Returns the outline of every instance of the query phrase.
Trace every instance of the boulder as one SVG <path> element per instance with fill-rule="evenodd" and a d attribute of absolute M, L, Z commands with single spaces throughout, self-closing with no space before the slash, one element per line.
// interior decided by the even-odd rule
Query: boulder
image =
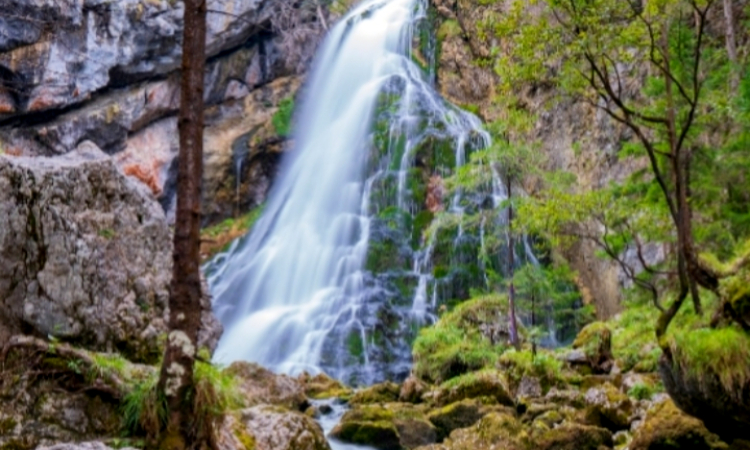
<path fill-rule="evenodd" d="M 612 447 L 613 443 L 612 433 L 608 430 L 600 427 L 582 425 L 573 423 L 564 423 L 561 425 L 543 432 L 539 435 L 534 437 L 534 444 L 533 448 L 536 450 L 598 450 L 603 447 Z"/>
<path fill-rule="evenodd" d="M 336 397 L 344 399 L 350 398 L 352 394 L 352 390 L 337 380 L 332 379 L 324 373 L 320 373 L 314 376 L 304 372 L 298 378 L 299 382 L 303 385 L 306 395 L 311 398 L 316 399 L 322 399 Z"/>
<path fill-rule="evenodd" d="M 226 372 L 238 380 L 238 388 L 242 393 L 247 402 L 252 405 L 265 404 L 281 406 L 298 411 L 303 411 L 309 406 L 302 383 L 296 379 L 284 374 L 276 374 L 254 363 L 242 362 L 236 362 L 227 367 Z"/>
<path fill-rule="evenodd" d="M 395 402 L 399 400 L 399 396 L 401 390 L 399 385 L 390 381 L 386 381 L 355 392 L 348 402 L 353 405 L 356 404 L 381 403 Z"/>
<path fill-rule="evenodd" d="M 687 448 L 695 450 L 725 449 L 729 447 L 706 428 L 701 421 L 680 411 L 670 399 L 654 405 L 648 412 L 641 426 L 636 429 L 632 441 L 629 446 L 630 450 L 652 450 L 674 448 L 674 449 Z"/>
<path fill-rule="evenodd" d="M 593 387 L 586 391 L 584 398 L 587 405 L 586 412 L 586 422 L 591 425 L 594 425 L 606 428 L 613 432 L 629 429 L 633 418 L 634 406 L 630 398 L 621 392 L 611 384 L 606 383 L 598 387 Z"/>
<path fill-rule="evenodd" d="M 464 399 L 431 412 L 427 417 L 430 422 L 436 427 L 438 434 L 438 439 L 443 440 L 454 430 L 471 426 L 482 418 L 488 411 L 480 402 L 474 399 Z"/>
<path fill-rule="evenodd" d="M 572 347 L 583 352 L 586 358 L 586 362 L 591 371 L 596 374 L 609 373 L 612 369 L 614 363 L 614 359 L 612 353 L 612 334 L 607 324 L 600 322 L 595 322 L 588 325 L 581 330 L 573 343 Z"/>
<path fill-rule="evenodd" d="M 14 334 L 23 333 L 55 338 L 94 350 L 107 351 L 116 350 L 133 361 L 156 361 L 162 352 L 160 338 L 167 330 L 166 322 L 172 259 L 171 235 L 160 206 L 144 187 L 123 175 L 111 160 L 92 144 L 84 142 L 75 152 L 56 158 L 12 158 L 0 156 L 0 305 L 0 342 Z M 210 297 L 205 293 L 202 303 L 203 313 L 199 345 L 213 350 L 221 333 L 221 326 L 211 312 Z"/>
<path fill-rule="evenodd" d="M 428 386 L 421 380 L 413 374 L 410 374 L 408 378 L 402 383 L 399 394 L 398 400 L 402 402 L 419 403 L 422 401 L 422 397 L 428 390 Z"/>
<path fill-rule="evenodd" d="M 217 445 L 219 450 L 331 450 L 319 425 L 312 419 L 303 414 L 286 410 L 276 406 L 260 405 L 251 408 L 245 409 L 234 415 L 227 415 L 216 435 Z"/>
<path fill-rule="evenodd" d="M 420 447 L 420 450 L 494 450 L 498 449 L 509 450 L 531 450 L 529 437 L 520 424 L 512 415 L 501 412 L 493 412 L 485 416 L 471 427 L 456 429 L 451 434 L 443 443 Z"/>
<path fill-rule="evenodd" d="M 659 370 L 666 390 L 677 406 L 683 411 L 701 420 L 709 430 L 718 435 L 725 441 L 730 443 L 738 439 L 747 439 L 750 426 L 750 377 L 748 377 L 747 359 L 740 356 L 727 354 L 720 366 L 706 365 L 696 370 L 690 361 L 674 361 L 664 353 L 659 361 Z M 714 355 L 700 355 L 706 361 L 719 361 Z M 747 352 L 747 342 L 734 343 L 743 347 L 742 351 Z M 679 349 L 673 347 L 673 354 L 678 355 Z M 730 378 L 733 374 L 737 378 Z"/>
<path fill-rule="evenodd" d="M 507 378 L 502 372 L 492 369 L 486 369 L 484 370 L 470 373 L 453 379 L 440 385 L 432 394 L 433 401 L 438 405 L 447 405 L 463 399 L 485 397 L 493 401 L 503 405 L 513 406 L 515 402 L 509 391 Z"/>
<path fill-rule="evenodd" d="M 350 410 L 345 413 L 340 422 L 330 433 L 331 437 L 346 442 L 369 446 L 384 450 L 391 450 L 410 449 L 436 442 L 438 437 L 437 430 L 425 417 L 421 410 L 410 404 L 392 403 L 386 404 L 356 405 Z"/>

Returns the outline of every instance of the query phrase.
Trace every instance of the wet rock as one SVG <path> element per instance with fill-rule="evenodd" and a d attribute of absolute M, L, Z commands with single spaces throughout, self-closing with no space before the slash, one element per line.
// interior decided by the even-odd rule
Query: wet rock
<path fill-rule="evenodd" d="M 238 417 L 231 415 L 226 417 L 217 434 L 217 447 L 221 450 L 242 450 L 246 449 L 267 450 L 331 450 L 322 430 L 315 421 L 303 414 L 296 412 L 292 412 L 276 406 L 261 405 L 240 411 Z"/>
<path fill-rule="evenodd" d="M 9 158 L 0 156 L 0 297 L 3 307 L 0 313 L 0 341 L 22 332 L 46 337 L 50 336 L 91 349 L 104 351 L 115 349 L 133 360 L 156 360 L 161 353 L 159 336 L 167 331 L 166 322 L 172 259 L 171 235 L 158 204 L 144 187 L 122 175 L 111 161 L 92 144 L 84 143 L 77 151 L 63 157 L 49 158 Z M 210 298 L 205 294 L 202 300 L 203 316 L 199 345 L 214 348 L 222 329 L 210 310 Z"/>
<path fill-rule="evenodd" d="M 296 379 L 284 374 L 276 374 L 254 363 L 236 362 L 227 367 L 226 372 L 239 380 L 239 389 L 249 404 L 266 404 L 286 407 L 292 410 L 302 411 L 309 406 L 302 383 Z"/>
<path fill-rule="evenodd" d="M 652 450 L 668 448 L 687 448 L 694 450 L 725 449 L 729 447 L 706 428 L 701 421 L 680 411 L 670 399 L 656 404 L 649 410 L 643 423 L 636 430 L 629 446 L 630 450 Z"/>

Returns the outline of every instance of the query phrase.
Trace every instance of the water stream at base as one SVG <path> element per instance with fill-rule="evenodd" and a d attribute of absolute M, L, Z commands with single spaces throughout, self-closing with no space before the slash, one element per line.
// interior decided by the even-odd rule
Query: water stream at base
<path fill-rule="evenodd" d="M 324 371 L 335 378 L 361 384 L 403 377 L 410 367 L 409 339 L 418 327 L 432 321 L 437 292 L 430 265 L 431 246 L 421 251 L 394 247 L 406 260 L 401 269 L 389 267 L 379 272 L 370 267 L 369 254 L 375 235 L 389 239 L 397 231 L 383 229 L 377 219 L 393 208 L 404 214 L 395 228 L 402 228 L 407 216 L 421 206 L 414 203 L 410 175 L 418 153 L 444 142 L 450 147 L 454 167 L 464 163 L 467 150 L 486 146 L 490 141 L 477 118 L 445 102 L 430 85 L 424 72 L 411 59 L 414 23 L 425 16 L 426 0 L 363 0 L 331 30 L 316 59 L 299 118 L 294 149 L 286 156 L 263 213 L 252 232 L 206 267 L 215 310 L 225 329 L 214 358 L 221 363 L 243 360 L 257 362 L 273 370 L 292 374 Z M 398 300 L 395 272 L 404 279 L 415 280 L 415 287 Z"/>

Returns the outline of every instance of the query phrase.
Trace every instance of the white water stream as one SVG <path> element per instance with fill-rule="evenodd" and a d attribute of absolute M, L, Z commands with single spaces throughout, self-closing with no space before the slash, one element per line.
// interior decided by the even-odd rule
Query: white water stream
<path fill-rule="evenodd" d="M 477 118 L 446 103 L 434 91 L 410 57 L 414 22 L 424 16 L 425 0 L 364 0 L 332 29 L 316 59 L 295 134 L 296 145 L 281 167 L 263 214 L 250 235 L 234 244 L 228 253 L 218 258 L 209 272 L 209 282 L 214 299 L 214 310 L 226 329 L 214 357 L 221 364 L 239 360 L 255 361 L 276 371 L 294 374 L 304 371 L 318 372 L 325 340 L 336 326 L 361 331 L 365 366 L 370 365 L 364 313 L 370 302 L 365 284 L 364 260 L 367 254 L 372 212 L 370 193 L 373 181 L 387 171 L 382 164 L 367 168 L 373 143 L 372 126 L 377 106 L 385 91 L 398 92 L 391 128 L 392 141 L 405 142 L 397 177 L 397 206 L 407 210 L 406 177 L 414 156 L 411 152 L 424 139 L 437 136 L 455 143 L 457 165 L 465 161 L 464 146 L 477 134 L 485 145 L 489 138 Z M 426 287 L 429 275 L 419 272 L 419 286 L 411 312 L 423 319 L 429 306 Z M 429 270 L 425 261 L 414 263 L 414 272 Z"/>

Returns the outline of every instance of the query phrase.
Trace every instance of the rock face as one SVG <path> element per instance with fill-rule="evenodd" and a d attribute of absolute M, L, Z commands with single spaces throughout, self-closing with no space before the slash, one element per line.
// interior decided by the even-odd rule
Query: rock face
<path fill-rule="evenodd" d="M 176 112 L 179 105 L 179 67 L 181 56 L 183 2 L 178 0 L 127 0 L 112 2 L 97 0 L 0 0 L 0 10 L 15 12 L 0 19 L 0 153 L 31 156 L 69 153 L 87 139 L 115 158 L 123 171 L 148 185 L 168 211 L 173 204 L 177 134 Z M 207 221 L 215 221 L 232 214 L 235 208 L 254 206 L 264 199 L 284 136 L 279 136 L 269 121 L 281 102 L 295 93 L 324 31 L 320 20 L 326 13 L 303 3 L 293 5 L 284 0 L 209 0 L 206 83 L 207 121 L 206 139 Z M 273 81 L 286 78 L 283 88 Z"/>
<path fill-rule="evenodd" d="M 166 332 L 165 320 L 168 302 L 168 288 L 171 277 L 171 235 L 158 204 L 144 187 L 122 175 L 113 162 L 92 144 L 84 142 L 78 150 L 63 157 L 49 158 L 8 158 L 0 155 L 0 341 L 5 341 L 12 334 L 21 333 L 50 336 L 95 350 L 115 350 L 135 360 L 155 360 L 160 353 L 159 335 Z M 210 311 L 210 299 L 204 295 L 203 329 L 200 344 L 213 349 L 220 335 L 221 327 Z"/>

